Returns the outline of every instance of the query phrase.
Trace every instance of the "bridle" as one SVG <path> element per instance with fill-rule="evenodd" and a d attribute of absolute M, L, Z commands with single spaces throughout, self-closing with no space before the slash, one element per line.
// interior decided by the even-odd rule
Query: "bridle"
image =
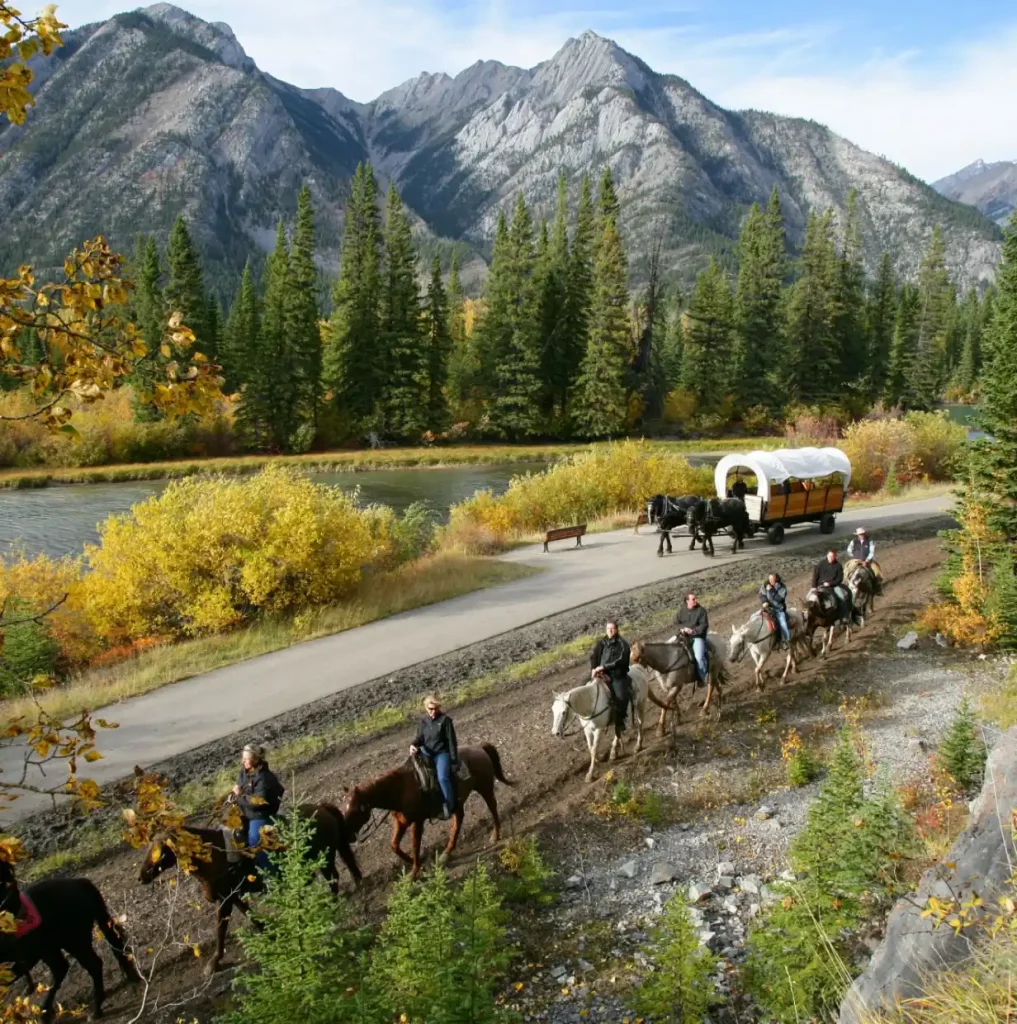
<path fill-rule="evenodd" d="M 594 708 L 592 714 L 585 716 L 576 710 L 571 704 L 566 694 L 556 694 L 556 700 L 560 700 L 566 709 L 562 726 L 561 738 L 565 738 L 570 735 L 575 735 L 579 732 L 571 734 L 567 732 L 570 720 L 573 717 L 581 723 L 590 722 L 606 711 L 610 710 L 610 695 L 604 707 L 598 710 L 598 706 L 601 694 L 608 689 L 607 685 L 601 682 L 600 677 L 595 677 L 594 681 L 598 683 L 596 696 L 594 702 Z"/>

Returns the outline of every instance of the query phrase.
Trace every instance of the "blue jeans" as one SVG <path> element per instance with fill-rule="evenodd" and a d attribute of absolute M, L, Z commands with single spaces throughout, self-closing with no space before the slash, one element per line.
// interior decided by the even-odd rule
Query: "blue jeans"
<path fill-rule="evenodd" d="M 454 810 L 456 806 L 455 788 L 453 784 L 450 753 L 444 752 L 433 754 L 425 749 L 421 749 L 420 753 L 433 763 L 444 802 L 448 807 L 450 812 Z"/>
<path fill-rule="evenodd" d="M 248 846 L 253 849 L 259 842 L 261 831 L 267 825 L 272 824 L 268 821 L 259 819 L 248 821 Z M 267 851 L 261 850 L 255 855 L 255 865 L 261 870 L 266 871 L 274 876 L 278 876 L 279 871 L 277 866 L 270 861 Z"/>
<path fill-rule="evenodd" d="M 790 642 L 790 632 L 788 622 L 786 609 L 778 608 L 774 607 L 773 610 L 782 638 L 786 642 Z"/>
<path fill-rule="evenodd" d="M 692 652 L 697 666 L 700 680 L 706 682 L 708 677 L 707 650 L 706 640 L 701 637 L 694 637 L 691 641 Z"/>

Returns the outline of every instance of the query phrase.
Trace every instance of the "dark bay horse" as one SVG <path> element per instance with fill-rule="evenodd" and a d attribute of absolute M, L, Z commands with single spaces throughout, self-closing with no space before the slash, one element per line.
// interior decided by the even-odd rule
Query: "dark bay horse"
<path fill-rule="evenodd" d="M 110 946 L 125 978 L 132 985 L 142 981 L 138 968 L 127 950 L 128 936 L 113 918 L 100 892 L 89 879 L 47 879 L 28 887 L 25 894 L 38 912 L 40 922 L 36 927 L 22 935 L 0 932 L 0 962 L 12 964 L 15 979 L 25 977 L 33 989 L 31 971 L 41 959 L 49 968 L 53 981 L 43 1005 L 44 1021 L 52 1021 L 57 993 L 69 970 L 65 952 L 75 958 L 91 977 L 93 985 L 93 1018 L 100 1018 L 105 996 L 102 961 L 92 945 L 93 928 L 98 927 Z M 13 869 L 9 863 L 0 861 L 0 908 L 14 914 L 19 911 L 21 899 Z"/>
<path fill-rule="evenodd" d="M 804 632 L 810 651 L 813 650 L 813 638 L 816 630 L 821 628 L 823 637 L 821 656 L 825 657 L 833 645 L 835 631 L 838 625 L 843 626 L 846 632 L 846 643 L 850 643 L 852 626 L 855 621 L 852 593 L 847 586 L 839 587 L 843 601 L 839 606 L 831 588 L 815 589 L 810 590 L 805 599 L 803 612 L 804 624 Z"/>
<path fill-rule="evenodd" d="M 689 514 L 694 525 L 694 531 L 701 538 L 703 553 L 712 556 L 714 552 L 713 537 L 718 532 L 729 530 L 734 538 L 732 554 L 744 547 L 744 538 L 750 535 L 751 523 L 745 504 L 738 498 L 730 498 L 720 499 L 715 497 L 708 499 L 702 499 L 690 509 Z"/>
<path fill-rule="evenodd" d="M 424 793 L 412 764 L 408 762 L 383 774 L 368 782 L 349 789 L 344 811 L 347 828 L 351 834 L 359 833 L 376 809 L 391 811 L 393 816 L 392 849 L 400 859 L 412 867 L 412 874 L 415 879 L 420 871 L 420 850 L 424 824 L 428 819 L 437 817 L 440 795 Z M 442 859 L 447 859 L 454 849 L 463 820 L 465 800 L 474 791 L 480 794 L 487 805 L 493 820 L 492 842 L 499 841 L 500 823 L 494 789 L 495 780 L 509 787 L 515 784 L 504 776 L 498 751 L 492 744 L 483 744 L 479 747 L 460 747 L 458 753 L 468 770 L 470 779 L 457 782 L 459 799 Z M 412 858 L 401 849 L 402 838 L 412 825 Z"/>
<path fill-rule="evenodd" d="M 239 862 L 231 861 L 228 856 L 225 835 L 221 829 L 184 826 L 183 830 L 201 841 L 208 859 L 193 858 L 190 871 L 198 878 L 207 901 L 216 905 L 217 915 L 216 951 L 208 966 L 209 974 L 216 970 L 223 957 L 229 919 L 234 908 L 247 915 L 249 895 L 262 890 L 263 884 L 254 874 L 253 861 L 249 856 L 242 856 Z M 355 885 L 359 885 L 362 875 L 348 840 L 348 833 L 341 809 L 331 804 L 301 804 L 295 811 L 312 821 L 312 829 L 307 856 L 312 861 L 324 855 L 322 874 L 336 895 L 339 890 L 339 876 L 335 862 L 337 854 L 342 859 L 354 880 Z M 148 885 L 178 862 L 171 835 L 155 838 L 147 850 L 140 873 L 140 882 Z"/>
<path fill-rule="evenodd" d="M 688 517 L 689 512 L 701 499 L 695 495 L 687 495 L 676 498 L 658 493 L 647 501 L 647 519 L 650 524 L 657 523 L 660 534 L 660 540 L 657 553 L 662 558 L 666 542 L 668 553 L 672 552 L 670 532 L 683 526 L 692 525 Z M 692 529 L 689 550 L 694 550 L 697 538 L 696 533 Z"/>

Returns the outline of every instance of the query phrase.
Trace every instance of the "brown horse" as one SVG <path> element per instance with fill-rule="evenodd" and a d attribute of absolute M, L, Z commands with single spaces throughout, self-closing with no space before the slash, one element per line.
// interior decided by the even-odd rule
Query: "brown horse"
<path fill-rule="evenodd" d="M 202 841 L 208 859 L 193 858 L 191 870 L 200 882 L 206 899 L 217 907 L 217 934 L 216 951 L 207 969 L 210 974 L 216 970 L 223 956 L 229 920 L 234 907 L 246 916 L 248 909 L 247 899 L 250 894 L 261 891 L 263 883 L 254 875 L 251 857 L 243 856 L 239 862 L 230 861 L 223 830 L 185 826 L 183 830 Z M 324 854 L 322 873 L 335 895 L 339 890 L 339 877 L 335 862 L 336 855 L 341 857 L 358 887 L 363 877 L 347 838 L 347 830 L 341 810 L 332 804 L 302 804 L 295 810 L 313 823 L 307 855 L 311 861 Z M 156 837 L 147 850 L 140 874 L 140 882 L 148 885 L 178 862 L 171 835 Z"/>
<path fill-rule="evenodd" d="M 400 859 L 412 866 L 412 874 L 415 879 L 420 872 L 420 850 L 424 824 L 428 819 L 437 817 L 438 795 L 423 793 L 412 763 L 408 762 L 365 783 L 348 790 L 344 814 L 347 827 L 352 835 L 360 832 L 375 809 L 391 811 L 393 815 L 392 849 Z M 481 795 L 490 810 L 494 825 L 491 842 L 497 842 L 500 835 L 500 822 L 494 790 L 496 780 L 507 786 L 516 784 L 504 777 L 499 754 L 492 744 L 483 744 L 479 747 L 460 747 L 458 753 L 468 770 L 469 780 L 457 782 L 459 801 L 454 814 L 447 845 L 441 858 L 444 863 L 455 847 L 464 816 L 464 805 L 468 796 L 475 791 Z M 401 849 L 402 838 L 412 825 L 412 858 Z"/>

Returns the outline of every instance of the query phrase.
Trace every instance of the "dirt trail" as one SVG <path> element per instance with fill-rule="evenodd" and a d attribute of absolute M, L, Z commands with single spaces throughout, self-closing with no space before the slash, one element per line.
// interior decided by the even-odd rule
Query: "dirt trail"
<path fill-rule="evenodd" d="M 753 590 L 765 569 L 758 563 L 720 563 L 699 574 L 595 604 L 442 659 L 445 665 L 423 665 L 410 679 L 392 680 L 376 689 L 361 687 L 317 708 L 287 716 L 273 727 L 276 740 L 302 728 L 326 726 L 338 716 L 353 717 L 436 686 L 447 686 L 520 660 L 600 627 L 607 615 L 618 615 L 624 623 L 675 608 L 682 593 L 693 585 L 710 611 L 711 629 L 723 636 L 759 607 Z M 582 682 L 589 671 L 577 661 L 458 708 L 454 714 L 460 745 L 492 742 L 499 750 L 507 774 L 519 784 L 496 789 L 506 838 L 538 828 L 553 837 L 556 824 L 586 811 L 592 797 L 605 791 L 605 782 L 584 783 L 587 760 L 580 736 L 561 741 L 550 735 L 551 694 Z M 888 583 L 875 615 L 847 649 L 841 639 L 829 659 L 808 661 L 784 689 L 773 682 L 762 695 L 755 692 L 748 667 L 733 665 L 719 729 L 702 718 L 686 692 L 676 760 L 667 742 L 646 731 L 644 752 L 619 763 L 619 770 L 634 778 L 664 772 L 666 764 L 688 767 L 712 755 L 711 745 L 722 744 L 727 724 L 748 723 L 764 708 L 794 702 L 796 692 L 845 672 L 884 631 L 909 622 L 931 594 L 942 553 L 932 522 L 880 538 L 880 560 Z M 147 1001 L 154 1019 L 174 1020 L 184 1011 L 189 1018 L 228 986 L 229 970 L 206 983 L 192 945 L 211 941 L 213 917 L 193 882 L 145 889 L 136 882 L 140 853 L 111 855 L 86 873 L 101 887 L 115 913 L 121 913 L 144 961 L 157 951 L 159 963 Z M 290 796 L 342 802 L 344 787 L 388 769 L 405 758 L 411 730 L 402 728 L 329 753 L 285 780 Z M 373 914 L 382 906 L 392 880 L 401 869 L 388 847 L 389 829 L 383 828 L 357 849 L 367 884 L 353 902 L 358 913 Z M 479 854 L 490 853 L 488 814 L 478 797 L 469 801 L 456 864 L 461 867 Z M 770 566 L 783 574 L 796 600 L 804 593 L 821 545 L 813 553 L 775 556 Z M 233 759 L 232 749 L 201 753 L 188 765 L 174 765 L 177 779 L 204 775 Z M 108 1000 L 108 1015 L 117 1017 L 137 1011 L 137 998 L 118 989 Z M 446 829 L 432 823 L 425 832 L 425 850 L 432 854 L 445 840 Z M 82 992 L 77 969 L 62 992 L 65 1002 Z M 646 638 L 666 638 L 674 631 L 663 625 Z M 231 942 L 226 962 L 236 964 L 240 951 Z M 182 1010 L 182 1000 L 198 998 Z"/>

